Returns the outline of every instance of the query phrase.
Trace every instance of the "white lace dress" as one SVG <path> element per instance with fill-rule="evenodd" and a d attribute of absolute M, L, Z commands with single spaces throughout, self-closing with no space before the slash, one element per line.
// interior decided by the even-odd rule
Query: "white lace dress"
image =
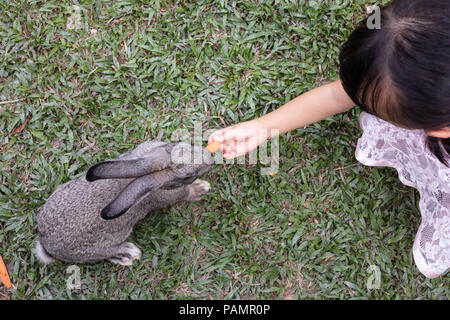
<path fill-rule="evenodd" d="M 419 207 L 422 219 L 413 246 L 413 257 L 418 268 L 427 278 L 435 278 L 445 273 L 450 267 L 450 169 L 440 162 L 428 149 L 425 144 L 426 136 L 423 130 L 409 130 L 400 128 L 372 115 L 363 112 L 360 117 L 360 124 L 364 133 L 358 141 L 355 155 L 358 161 L 367 166 L 386 166 L 395 168 L 398 172 L 399 178 L 402 183 L 418 190 L 420 194 Z"/>

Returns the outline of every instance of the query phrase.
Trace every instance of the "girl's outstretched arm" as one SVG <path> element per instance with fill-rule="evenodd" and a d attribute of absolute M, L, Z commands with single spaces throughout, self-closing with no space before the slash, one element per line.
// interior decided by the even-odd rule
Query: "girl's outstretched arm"
<path fill-rule="evenodd" d="M 280 134 L 311 124 L 347 110 L 354 106 L 354 103 L 346 93 L 343 88 L 340 79 L 326 85 L 318 87 L 303 94 L 292 100 L 281 107 L 259 118 L 234 125 L 217 131 L 210 136 L 209 141 L 213 140 L 219 142 L 221 151 L 226 159 L 231 159 L 244 154 L 254 149 L 260 144 L 273 135 L 274 129 Z"/>

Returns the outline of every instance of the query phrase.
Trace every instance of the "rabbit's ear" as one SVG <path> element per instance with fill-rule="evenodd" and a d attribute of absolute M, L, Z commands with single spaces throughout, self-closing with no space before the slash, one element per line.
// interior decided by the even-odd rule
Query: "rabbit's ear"
<path fill-rule="evenodd" d="M 152 191 L 159 188 L 173 179 L 173 175 L 170 170 L 165 170 L 163 171 L 158 171 L 138 178 L 134 180 L 121 191 L 112 202 L 107 205 L 101 212 L 101 218 L 108 220 L 114 219 L 122 215 L 142 197 Z"/>
<path fill-rule="evenodd" d="M 140 177 L 156 171 L 162 170 L 168 167 L 172 164 L 170 155 L 164 148 L 160 148 L 147 157 L 128 160 L 104 161 L 93 166 L 86 172 L 86 181 L 94 181 L 100 179 L 134 178 Z"/>

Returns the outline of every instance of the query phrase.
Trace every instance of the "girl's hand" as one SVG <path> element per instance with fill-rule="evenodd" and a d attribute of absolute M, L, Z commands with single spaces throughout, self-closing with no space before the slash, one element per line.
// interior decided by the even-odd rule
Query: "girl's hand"
<path fill-rule="evenodd" d="M 225 159 L 232 159 L 245 154 L 257 148 L 258 146 L 269 138 L 269 131 L 261 127 L 256 120 L 251 120 L 221 129 L 213 133 L 209 138 L 209 142 L 215 141 L 220 143 L 219 150 L 221 150 Z"/>

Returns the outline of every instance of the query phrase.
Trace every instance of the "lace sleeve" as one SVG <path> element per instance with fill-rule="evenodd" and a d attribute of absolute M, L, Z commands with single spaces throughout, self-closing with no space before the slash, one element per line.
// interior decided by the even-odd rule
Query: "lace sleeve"
<path fill-rule="evenodd" d="M 398 172 L 400 181 L 405 185 L 416 188 L 420 194 L 419 208 L 421 213 L 421 222 L 413 246 L 413 257 L 418 268 L 427 278 L 435 278 L 446 272 L 450 267 L 450 169 L 441 163 L 426 147 L 426 135 L 423 130 L 409 130 L 397 127 L 372 115 L 363 112 L 360 117 L 360 125 L 363 130 L 363 134 L 358 141 L 355 156 L 358 161 L 367 166 L 386 166 L 395 168 Z"/>

